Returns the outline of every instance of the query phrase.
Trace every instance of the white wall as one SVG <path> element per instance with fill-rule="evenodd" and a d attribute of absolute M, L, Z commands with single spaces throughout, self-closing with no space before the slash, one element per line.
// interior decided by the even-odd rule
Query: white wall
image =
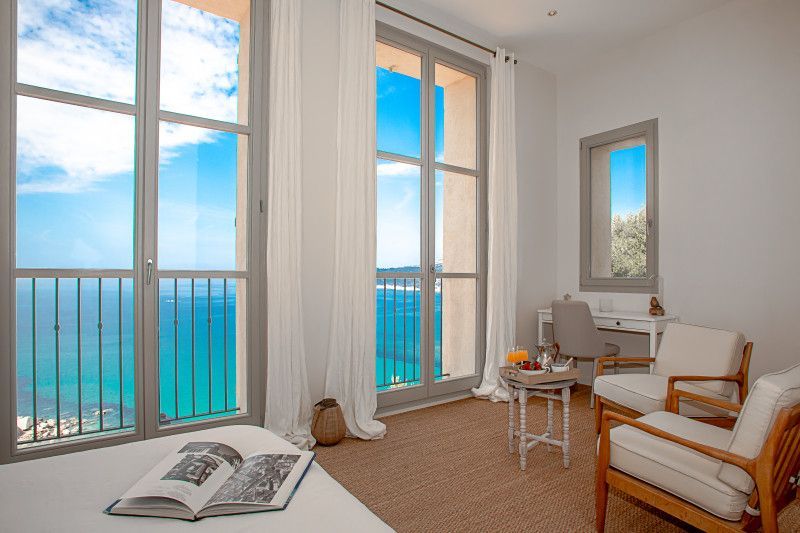
<path fill-rule="evenodd" d="M 312 398 L 315 402 L 323 396 L 332 293 L 331 288 L 334 252 L 335 225 L 336 138 L 338 83 L 338 2 L 331 0 L 303 0 L 303 176 L 303 267 L 302 271 L 304 315 L 308 369 Z M 555 219 L 555 133 L 556 85 L 554 75 L 521 62 L 517 68 L 517 119 L 520 214 L 519 223 L 520 279 L 518 325 L 520 341 L 530 345 L 535 341 L 535 309 L 547 304 L 554 294 L 556 241 L 553 223 Z M 376 16 L 380 20 L 484 62 L 488 61 L 487 54 L 378 8 Z"/>
<path fill-rule="evenodd" d="M 570 293 L 595 305 L 601 293 L 579 293 L 579 172 L 578 141 L 581 137 L 655 117 L 659 118 L 660 272 L 664 279 L 665 308 L 685 322 L 742 331 L 755 345 L 751 369 L 753 377 L 800 361 L 800 338 L 794 330 L 800 315 L 798 276 L 800 261 L 800 145 L 800 1 L 735 1 L 594 60 L 558 78 L 557 294 Z M 614 294 L 615 308 L 647 310 L 649 296 Z M 646 353 L 646 340 L 619 334 L 608 340 L 620 343 L 627 354 Z"/>

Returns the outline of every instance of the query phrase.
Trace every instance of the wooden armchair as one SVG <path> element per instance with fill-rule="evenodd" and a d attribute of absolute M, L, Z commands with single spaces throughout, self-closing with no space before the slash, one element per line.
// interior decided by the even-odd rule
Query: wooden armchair
<path fill-rule="evenodd" d="M 612 486 L 704 531 L 752 531 L 761 527 L 767 533 L 778 532 L 777 514 L 800 494 L 800 365 L 785 370 L 763 376 L 756 382 L 744 406 L 677 389 L 672 390 L 669 400 L 670 411 L 650 413 L 636 420 L 608 410 L 602 416 L 596 479 L 596 529 L 601 533 L 605 527 L 608 487 Z M 676 413 L 681 400 L 707 403 L 716 407 L 741 413 L 733 430 L 710 426 Z M 611 421 L 624 424 L 611 428 Z"/>
<path fill-rule="evenodd" d="M 724 402 L 742 404 L 747 396 L 749 367 L 753 346 L 752 342 L 746 342 L 741 333 L 684 324 L 668 324 L 656 357 L 602 357 L 597 360 L 597 373 L 594 380 L 595 408 L 595 429 L 599 434 L 603 411 L 607 408 L 634 418 L 643 414 L 665 410 L 668 394 L 680 383 L 680 389 Z M 704 402 L 691 401 L 682 404 L 680 414 L 715 425 L 730 428 L 735 422 L 729 411 Z M 609 363 L 634 363 L 650 365 L 650 372 L 646 374 L 625 374 L 605 375 L 605 365 Z"/>

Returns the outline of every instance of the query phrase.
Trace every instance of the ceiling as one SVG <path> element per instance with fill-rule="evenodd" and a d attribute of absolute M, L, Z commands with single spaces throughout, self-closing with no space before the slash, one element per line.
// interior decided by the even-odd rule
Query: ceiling
<path fill-rule="evenodd" d="M 652 33 L 720 6 L 730 0 L 384 0 L 389 4 L 490 47 L 501 45 L 516 53 L 520 59 L 555 73 L 560 73 L 572 69 L 592 55 L 616 48 L 644 37 Z M 559 15 L 552 17 L 546 15 L 549 10 L 557 10 Z"/>

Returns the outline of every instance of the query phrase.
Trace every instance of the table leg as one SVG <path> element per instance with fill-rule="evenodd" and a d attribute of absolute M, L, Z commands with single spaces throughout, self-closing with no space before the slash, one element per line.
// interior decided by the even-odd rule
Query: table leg
<path fill-rule="evenodd" d="M 527 455 L 528 447 L 527 449 L 526 434 L 527 430 L 526 425 L 526 415 L 527 391 L 523 386 L 518 389 L 520 409 L 519 438 L 520 469 L 524 471 L 526 468 Z"/>
<path fill-rule="evenodd" d="M 657 331 L 655 322 L 650 322 L 649 333 L 649 357 L 655 357 L 657 352 Z"/>
<path fill-rule="evenodd" d="M 570 463 L 569 452 L 569 414 L 570 392 L 570 388 L 565 386 L 562 390 L 563 418 L 563 433 L 562 440 L 563 462 L 565 468 L 568 468 Z"/>
<path fill-rule="evenodd" d="M 548 438 L 552 438 L 554 434 L 553 429 L 553 401 L 550 397 L 547 400 L 547 409 L 548 407 L 547 416 L 547 431 L 546 435 Z M 550 452 L 551 450 L 551 445 L 547 442 L 547 451 Z"/>
<path fill-rule="evenodd" d="M 514 388 L 507 383 L 506 384 L 506 389 L 508 396 L 508 445 L 509 453 L 513 453 L 514 449 L 514 405 Z"/>

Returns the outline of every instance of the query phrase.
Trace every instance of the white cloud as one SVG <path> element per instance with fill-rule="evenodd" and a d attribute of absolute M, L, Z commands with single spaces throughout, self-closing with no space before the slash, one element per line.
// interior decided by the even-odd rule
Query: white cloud
<path fill-rule="evenodd" d="M 18 78 L 20 82 L 84 95 L 130 103 L 134 102 L 136 62 L 136 2 L 128 0 L 109 0 L 89 5 L 77 0 L 21 0 L 19 9 Z M 107 179 L 134 170 L 134 118 L 125 115 L 18 97 L 18 144 L 19 193 L 76 193 L 94 189 Z M 161 97 L 164 109 L 235 122 L 237 113 L 238 55 L 238 25 L 232 21 L 205 13 L 176 2 L 164 2 Z M 160 156 L 166 159 L 173 157 L 181 146 L 210 142 L 217 132 L 173 124 L 164 124 L 161 129 Z"/>
<path fill-rule="evenodd" d="M 394 176 L 407 177 L 415 177 L 419 178 L 420 174 L 420 167 L 406 163 L 394 162 L 380 162 L 377 166 L 377 173 L 378 177 L 390 177 Z"/>
<path fill-rule="evenodd" d="M 237 122 L 237 103 L 239 38 L 238 23 L 174 2 L 164 2 L 162 19 L 161 68 L 161 105 L 163 109 L 231 122 Z"/>
<path fill-rule="evenodd" d="M 80 192 L 93 189 L 96 185 L 112 176 L 132 172 L 134 167 L 134 119 L 130 116 L 67 105 L 26 97 L 19 97 L 17 102 L 18 127 L 17 132 L 18 192 L 22 194 L 47 192 L 66 193 Z"/>
<path fill-rule="evenodd" d="M 18 78 L 20 82 L 101 98 L 133 103 L 135 88 L 137 22 L 136 3 L 128 0 L 110 0 L 89 6 L 77 0 L 21 0 L 18 6 Z"/>

